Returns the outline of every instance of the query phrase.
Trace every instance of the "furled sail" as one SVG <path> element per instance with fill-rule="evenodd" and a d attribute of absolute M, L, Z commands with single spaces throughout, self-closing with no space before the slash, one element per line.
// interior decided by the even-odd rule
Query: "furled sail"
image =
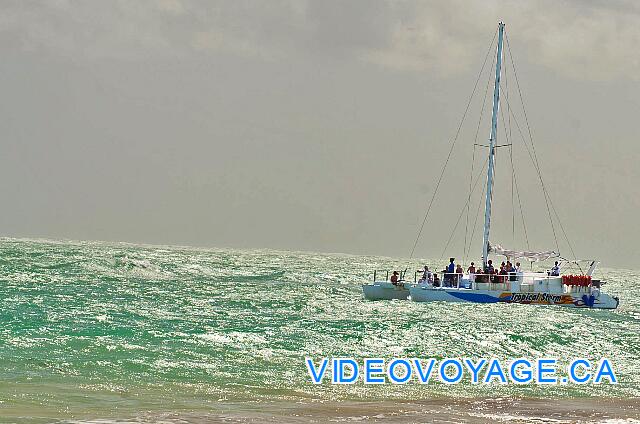
<path fill-rule="evenodd" d="M 502 246 L 497 244 L 493 245 L 489 244 L 489 253 L 500 255 L 507 257 L 511 259 L 526 259 L 533 262 L 543 261 L 552 258 L 560 257 L 558 253 L 554 251 L 535 252 L 523 251 L 511 250 L 503 248 Z"/>

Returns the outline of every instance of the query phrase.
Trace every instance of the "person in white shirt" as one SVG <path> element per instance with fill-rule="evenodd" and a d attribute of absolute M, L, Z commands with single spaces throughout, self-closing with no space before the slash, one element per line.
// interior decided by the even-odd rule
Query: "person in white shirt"
<path fill-rule="evenodd" d="M 515 272 L 517 281 L 522 281 L 523 273 L 520 262 L 516 262 L 515 267 Z"/>
<path fill-rule="evenodd" d="M 560 269 L 559 262 L 557 261 L 555 261 L 555 265 L 552 267 L 549 275 L 552 276 L 559 276 L 560 274 Z"/>
<path fill-rule="evenodd" d="M 419 284 L 431 284 L 433 280 L 433 275 L 432 273 L 428 268 L 425 264 L 421 279 L 419 280 Z"/>

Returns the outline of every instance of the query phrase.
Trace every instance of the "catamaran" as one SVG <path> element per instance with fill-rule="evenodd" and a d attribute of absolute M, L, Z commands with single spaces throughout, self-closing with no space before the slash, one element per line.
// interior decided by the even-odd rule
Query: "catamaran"
<path fill-rule="evenodd" d="M 488 149 L 482 253 L 482 267 L 474 272 L 444 272 L 427 275 L 426 269 L 422 278 L 418 281 L 418 273 L 414 274 L 413 283 L 405 279 L 406 270 L 400 274 L 400 278 L 390 281 L 388 272 L 375 271 L 373 282 L 362 285 L 365 299 L 374 300 L 409 299 L 416 302 L 444 301 L 451 302 L 538 304 L 582 308 L 614 309 L 618 307 L 619 299 L 601 291 L 604 282 L 592 277 L 599 262 L 590 260 L 586 271 L 579 265 L 580 261 L 563 259 L 556 251 L 533 252 L 506 249 L 498 245 L 492 245 L 489 241 L 491 222 L 496 149 L 502 146 L 497 145 L 498 127 L 498 117 L 500 110 L 500 91 L 502 70 L 505 23 L 499 22 L 497 32 L 497 44 L 491 125 Z M 556 272 L 524 272 L 519 268 L 500 274 L 494 273 L 489 254 L 505 257 L 508 263 L 521 259 L 536 262 L 558 258 L 562 264 L 573 264 L 578 267 L 579 273 L 562 275 Z M 542 184 L 542 178 L 536 159 L 532 158 L 534 162 Z M 431 275 L 442 275 L 441 279 L 432 279 Z M 543 189 L 546 201 L 548 195 Z"/>

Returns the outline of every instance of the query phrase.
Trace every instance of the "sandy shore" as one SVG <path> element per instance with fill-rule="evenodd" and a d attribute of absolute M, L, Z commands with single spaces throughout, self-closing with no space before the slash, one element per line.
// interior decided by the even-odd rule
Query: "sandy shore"
<path fill-rule="evenodd" d="M 136 413 L 119 413 L 115 411 L 104 414 L 98 412 L 72 413 L 68 415 L 61 413 L 47 416 L 32 409 L 20 411 L 0 407 L 0 422 L 26 422 L 107 423 L 320 423 L 328 422 L 401 423 L 435 422 L 464 423 L 508 422 L 513 423 L 640 423 L 640 399 L 577 399 L 573 400 L 517 399 L 479 399 L 406 401 L 360 402 L 355 401 L 341 402 L 259 402 L 225 403 L 210 407 L 176 411 L 166 410 L 149 410 Z"/>
<path fill-rule="evenodd" d="M 507 422 L 592 423 L 640 422 L 640 399 L 623 400 L 615 399 L 584 399 L 555 401 L 549 400 L 476 399 L 459 401 L 443 400 L 412 402 L 336 402 L 281 405 L 277 403 L 252 410 L 236 410 L 236 406 L 230 407 L 228 411 L 209 415 L 205 417 L 183 415 L 173 417 L 183 422 L 214 422 L 237 423 L 265 422 L 282 423 L 359 422 L 378 422 L 401 423 L 430 422 L 470 423 Z M 171 415 L 165 415 L 164 419 L 172 421 Z"/>

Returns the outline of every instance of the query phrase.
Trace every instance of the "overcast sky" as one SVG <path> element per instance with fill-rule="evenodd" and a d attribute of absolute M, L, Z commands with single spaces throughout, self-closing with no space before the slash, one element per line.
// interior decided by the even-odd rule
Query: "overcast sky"
<path fill-rule="evenodd" d="M 638 262 L 640 154 L 640 3 L 633 1 L 444 1 L 440 2 L 326 1 L 6 1 L 0 2 L 0 192 L 3 198 L 0 231 L 5 236 L 87 239 L 229 247 L 257 247 L 408 256 L 409 252 L 499 20 L 504 20 L 543 176 L 558 215 L 578 257 L 602 259 L 607 266 L 634 267 Z M 476 130 L 494 56 L 492 51 L 415 255 L 439 258 L 467 199 Z M 531 249 L 556 249 L 540 185 L 515 122 L 526 131 L 512 68 L 508 64 L 506 85 L 514 111 L 511 123 L 514 165 Z M 509 148 L 501 148 L 498 156 L 492 241 L 513 248 L 527 248 L 516 198 L 515 235 L 513 229 Z M 466 225 L 469 239 L 485 179 L 481 179 L 472 197 L 469 224 L 464 213 L 445 255 L 463 256 Z M 486 105 L 477 143 L 486 143 L 490 131 Z M 480 216 L 471 249 L 472 257 L 481 256 Z M 474 174 L 482 168 L 487 150 L 475 149 Z M 561 230 L 556 227 L 561 254 L 572 256 Z M 507 144 L 509 129 L 502 125 L 498 143 Z"/>

